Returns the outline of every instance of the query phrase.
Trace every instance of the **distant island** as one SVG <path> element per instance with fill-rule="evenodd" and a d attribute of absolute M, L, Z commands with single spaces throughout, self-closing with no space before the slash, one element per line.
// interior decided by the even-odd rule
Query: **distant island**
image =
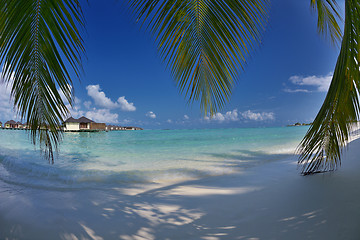
<path fill-rule="evenodd" d="M 294 124 L 287 125 L 287 127 L 298 126 L 308 126 L 312 124 L 313 123 L 300 123 L 298 122 Z"/>

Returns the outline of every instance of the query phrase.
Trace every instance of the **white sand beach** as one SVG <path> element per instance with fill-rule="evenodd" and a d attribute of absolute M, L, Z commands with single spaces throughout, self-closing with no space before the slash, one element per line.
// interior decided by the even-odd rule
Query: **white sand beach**
<path fill-rule="evenodd" d="M 111 191 L 93 190 L 59 190 L 37 189 L 0 182 L 0 239 L 125 239 L 205 239 L 209 240 L 226 239 L 360 239 L 360 163 L 359 159 L 360 139 L 349 143 L 349 149 L 344 154 L 342 167 L 338 171 L 302 177 L 296 167 L 296 159 L 265 164 L 240 174 L 229 175 L 184 182 L 166 186 L 153 185 L 146 189 L 140 186 L 129 189 L 118 188 Z"/>

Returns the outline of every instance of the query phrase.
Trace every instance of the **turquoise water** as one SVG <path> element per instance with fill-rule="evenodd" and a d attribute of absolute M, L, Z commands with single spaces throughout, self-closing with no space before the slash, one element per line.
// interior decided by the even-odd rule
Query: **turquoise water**
<path fill-rule="evenodd" d="M 133 183 L 164 182 L 173 182 L 239 172 L 273 161 L 277 161 L 292 156 L 296 147 L 306 132 L 307 127 L 284 127 L 280 128 L 247 128 L 225 129 L 177 130 L 158 130 L 128 131 L 89 133 L 65 133 L 59 152 L 56 157 L 54 165 L 49 164 L 31 144 L 26 131 L 0 130 L 0 179 L 10 183 L 26 185 L 37 187 L 81 188 L 98 186 L 102 187 Z"/>

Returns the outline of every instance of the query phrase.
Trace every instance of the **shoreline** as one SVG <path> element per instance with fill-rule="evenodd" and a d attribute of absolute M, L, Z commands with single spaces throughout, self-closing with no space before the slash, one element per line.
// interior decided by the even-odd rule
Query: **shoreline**
<path fill-rule="evenodd" d="M 272 162 L 249 169 L 242 173 L 210 177 L 167 185 L 133 185 L 126 188 L 114 188 L 110 190 L 72 190 L 56 191 L 23 187 L 0 182 L 0 239 L 7 239 L 135 239 L 206 239 L 210 240 L 223 239 L 357 239 L 360 234 L 360 191 L 357 187 L 360 182 L 358 174 L 360 163 L 357 159 L 360 146 L 360 139 L 350 142 L 343 155 L 342 166 L 337 171 L 302 177 L 296 167 L 296 158 Z"/>

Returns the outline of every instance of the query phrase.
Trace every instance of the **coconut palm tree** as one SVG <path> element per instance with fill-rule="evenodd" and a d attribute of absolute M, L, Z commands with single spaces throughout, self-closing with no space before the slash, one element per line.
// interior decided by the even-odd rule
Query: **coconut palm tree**
<path fill-rule="evenodd" d="M 204 114 L 214 114 L 227 102 L 239 73 L 243 69 L 250 54 L 261 42 L 261 35 L 266 26 L 269 7 L 268 0 L 148 0 L 129 0 L 128 4 L 133 10 L 137 20 L 147 27 L 153 33 L 161 56 L 168 66 L 182 93 L 186 95 L 190 102 L 198 100 Z M 2 76 L 5 81 L 12 83 L 12 95 L 15 106 L 21 117 L 25 118 L 31 127 L 33 143 L 39 142 L 50 160 L 62 137 L 58 127 L 68 111 L 58 92 L 58 88 L 62 90 L 68 101 L 72 103 L 72 82 L 69 71 L 74 71 L 78 77 L 81 71 L 81 57 L 85 53 L 79 29 L 85 25 L 79 0 L 0 0 L 0 60 L 3 65 Z M 318 27 L 320 32 L 329 36 L 334 43 L 342 41 L 339 58 L 328 94 L 323 106 L 300 146 L 300 163 L 304 163 L 304 173 L 333 168 L 339 163 L 341 150 L 348 138 L 351 122 L 356 121 L 359 107 L 357 90 L 358 72 L 358 54 L 359 0 L 346 0 L 344 36 L 342 38 L 338 22 L 339 18 L 338 7 L 335 0 L 310 0 L 311 5 L 318 13 Z M 39 129 L 40 125 L 48 128 Z M 69 62 L 70 70 L 66 67 Z"/>
<path fill-rule="evenodd" d="M 14 107 L 22 118 L 26 119 L 31 131 L 32 140 L 34 144 L 39 142 L 47 157 L 53 161 L 53 152 L 57 147 L 62 135 L 59 129 L 68 111 L 57 89 L 61 89 L 67 99 L 71 103 L 73 98 L 71 90 L 72 83 L 66 61 L 78 77 L 81 70 L 81 57 L 84 52 L 83 42 L 78 28 L 84 27 L 84 20 L 78 0 L 0 0 L 0 63 L 2 67 L 1 78 L 11 85 L 11 95 L 14 101 Z"/>
<path fill-rule="evenodd" d="M 268 2 L 264 0 L 223 0 L 219 1 L 201 0 L 173 0 L 169 1 L 135 0 L 130 0 L 130 6 L 134 11 L 138 20 L 147 25 L 150 30 L 155 37 L 161 57 L 167 63 L 180 90 L 188 97 L 189 101 L 199 101 L 203 112 L 213 114 L 223 106 L 228 100 L 239 70 L 244 68 L 247 58 L 261 41 L 261 34 L 265 28 L 268 12 Z"/>
<path fill-rule="evenodd" d="M 355 122 L 358 122 L 360 107 L 359 103 L 360 71 L 359 67 L 360 59 L 360 0 L 345 0 L 345 13 L 344 32 L 342 37 L 340 53 L 335 68 L 332 80 L 326 97 L 322 106 L 313 123 L 306 134 L 298 149 L 300 154 L 299 163 L 303 164 L 302 171 L 304 175 L 321 171 L 334 170 L 341 162 L 341 153 L 349 139 L 350 133 Z M 340 38 L 340 32 L 336 20 L 339 16 L 335 0 L 311 0 L 312 7 L 318 10 L 319 29 L 322 33 L 328 29 L 334 41 Z"/>

